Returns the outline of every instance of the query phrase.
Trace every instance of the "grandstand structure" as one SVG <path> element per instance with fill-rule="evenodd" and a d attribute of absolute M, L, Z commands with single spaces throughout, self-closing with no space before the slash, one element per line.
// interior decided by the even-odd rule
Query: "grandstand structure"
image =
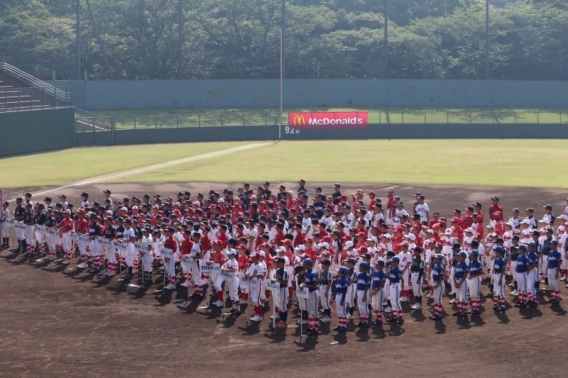
<path fill-rule="evenodd" d="M 72 91 L 69 89 L 62 89 L 38 79 L 32 75 L 6 63 L 0 62 L 0 112 L 8 112 L 73 106 L 72 99 Z"/>

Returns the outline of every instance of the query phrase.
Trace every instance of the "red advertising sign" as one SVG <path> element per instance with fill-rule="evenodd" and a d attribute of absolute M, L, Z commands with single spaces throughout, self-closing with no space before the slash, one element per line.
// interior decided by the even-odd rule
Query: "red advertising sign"
<path fill-rule="evenodd" d="M 368 124 L 368 112 L 295 112 L 288 115 L 288 125 L 296 129 L 356 129 L 367 128 Z"/>

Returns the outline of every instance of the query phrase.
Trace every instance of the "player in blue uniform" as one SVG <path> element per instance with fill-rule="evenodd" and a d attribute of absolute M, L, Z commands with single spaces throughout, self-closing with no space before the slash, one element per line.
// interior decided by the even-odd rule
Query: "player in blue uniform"
<path fill-rule="evenodd" d="M 551 298 L 547 301 L 552 304 L 559 304 L 559 278 L 560 270 L 561 254 L 558 250 L 558 240 L 551 240 L 551 249 L 549 252 L 547 262 L 546 275 L 551 292 Z"/>
<path fill-rule="evenodd" d="M 374 262 L 375 267 L 375 271 L 373 272 L 372 279 L 371 289 L 372 295 L 371 304 L 376 318 L 374 322 L 373 321 L 373 326 L 378 326 L 382 325 L 383 321 L 383 303 L 387 296 L 386 288 L 385 285 L 387 277 L 386 273 L 384 272 L 385 264 L 384 260 L 378 260 Z"/>
<path fill-rule="evenodd" d="M 419 311 L 422 307 L 422 282 L 424 274 L 424 270 L 425 264 L 422 258 L 422 254 L 423 250 L 419 247 L 415 247 L 413 250 L 413 258 L 411 262 L 410 271 L 410 276 L 412 285 L 412 289 L 415 301 L 416 302 L 411 308 Z"/>
<path fill-rule="evenodd" d="M 398 265 L 400 261 L 398 257 L 395 256 L 390 259 L 391 265 L 387 275 L 389 280 L 390 290 L 389 289 L 390 296 L 390 300 L 392 308 L 392 313 L 391 317 L 386 321 L 390 323 L 395 323 L 402 324 L 404 321 L 402 315 L 403 311 L 400 303 L 401 285 L 402 274 L 401 270 Z"/>
<path fill-rule="evenodd" d="M 333 329 L 334 331 L 343 332 L 347 332 L 347 324 L 346 309 L 345 304 L 347 291 L 349 286 L 349 280 L 345 277 L 349 270 L 345 267 L 340 267 L 338 271 L 338 277 L 335 283 L 335 299 L 336 307 L 338 318 L 338 326 Z"/>
<path fill-rule="evenodd" d="M 492 273 L 493 295 L 494 304 L 493 309 L 496 311 L 505 311 L 505 282 L 506 266 L 506 262 L 503 256 L 505 252 L 502 247 L 496 247 L 494 250 L 496 256 L 493 262 Z"/>
<path fill-rule="evenodd" d="M 467 303 L 467 282 L 466 280 L 468 272 L 468 265 L 464 262 L 467 256 L 466 252 L 462 251 L 455 256 L 457 261 L 454 267 L 454 273 L 453 277 L 456 294 L 457 306 L 457 311 L 452 315 L 460 317 L 466 317 L 467 315 L 466 311 Z"/>
<path fill-rule="evenodd" d="M 318 279 L 317 274 L 313 271 L 312 266 L 313 264 L 311 259 L 305 259 L 302 264 L 305 270 L 304 277 L 304 281 L 300 288 L 308 288 L 308 294 L 307 308 L 308 312 L 308 330 L 306 334 L 309 336 L 317 336 L 319 333 L 318 329 L 319 327 L 319 321 L 318 310 L 319 302 Z"/>
<path fill-rule="evenodd" d="M 371 282 L 371 276 L 367 272 L 369 269 L 369 264 L 363 261 L 359 266 L 360 273 L 357 276 L 357 281 L 356 285 L 357 293 L 357 300 L 360 322 L 355 326 L 362 328 L 367 328 L 368 326 L 369 311 L 368 300 L 369 296 L 368 294 Z"/>
<path fill-rule="evenodd" d="M 433 286 L 434 311 L 430 318 L 434 320 L 441 320 L 442 317 L 443 305 L 442 301 L 445 287 L 444 283 L 445 277 L 445 268 L 442 262 L 444 260 L 444 256 L 441 254 L 435 254 L 434 257 L 434 262 L 431 271 Z"/>
<path fill-rule="evenodd" d="M 536 243 L 532 242 L 528 244 L 528 250 L 526 255 L 529 262 L 529 265 L 527 271 L 527 292 L 528 300 L 527 304 L 530 306 L 537 306 L 537 298 L 536 283 L 539 278 L 538 275 L 538 265 L 539 257 L 536 251 Z"/>
<path fill-rule="evenodd" d="M 516 279 L 517 283 L 518 301 L 515 305 L 515 307 L 526 307 L 527 293 L 527 272 L 529 265 L 529 261 L 526 255 L 527 246 L 523 244 L 519 246 L 519 255 L 516 262 L 515 269 Z"/>
<path fill-rule="evenodd" d="M 471 301 L 471 314 L 480 314 L 480 302 L 481 294 L 480 296 L 481 278 L 482 272 L 483 270 L 481 262 L 478 260 L 479 256 L 479 251 L 475 250 L 472 250 L 469 255 L 470 260 L 468 268 L 468 285 L 469 297 Z"/>

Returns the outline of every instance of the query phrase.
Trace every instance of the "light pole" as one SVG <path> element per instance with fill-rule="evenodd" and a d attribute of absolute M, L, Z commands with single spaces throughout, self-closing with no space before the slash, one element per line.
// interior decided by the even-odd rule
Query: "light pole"
<path fill-rule="evenodd" d="M 385 78 L 389 79 L 389 61 L 388 40 L 388 0 L 385 0 L 384 7 L 384 39 L 385 57 L 384 55 L 385 63 Z"/>
<path fill-rule="evenodd" d="M 486 79 L 489 80 L 490 78 L 490 72 L 489 51 L 489 0 L 486 0 L 485 13 L 485 63 Z"/>
<path fill-rule="evenodd" d="M 282 9 L 280 34 L 280 65 L 279 72 L 280 70 L 279 91 L 279 122 L 278 139 L 281 139 L 282 124 L 283 110 L 283 90 L 284 68 L 284 52 L 285 12 L 285 0 L 282 0 L 281 5 Z"/>
<path fill-rule="evenodd" d="M 75 57 L 76 73 L 76 79 L 79 80 L 81 79 L 81 71 L 80 48 L 80 9 L 81 11 L 80 4 L 80 0 L 76 0 L 76 53 Z"/>

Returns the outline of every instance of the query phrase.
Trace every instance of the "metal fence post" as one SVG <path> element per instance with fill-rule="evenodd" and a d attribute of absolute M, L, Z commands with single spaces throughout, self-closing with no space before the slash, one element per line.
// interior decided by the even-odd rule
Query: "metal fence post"
<path fill-rule="evenodd" d="M 201 114 L 198 114 L 198 127 L 201 127 Z"/>
<path fill-rule="evenodd" d="M 138 118 L 134 117 L 134 129 L 138 128 L 137 127 L 137 119 Z"/>
<path fill-rule="evenodd" d="M 405 124 L 404 123 L 404 111 L 402 111 L 401 114 L 401 123 Z"/>
<path fill-rule="evenodd" d="M 446 123 L 449 124 L 449 113 L 450 112 L 446 111 Z"/>
<path fill-rule="evenodd" d="M 427 111 L 424 111 L 424 124 L 428 123 L 427 122 Z"/>
<path fill-rule="evenodd" d="M 179 128 L 179 115 L 176 115 L 176 120 L 177 128 Z"/>
<path fill-rule="evenodd" d="M 469 123 L 472 124 L 472 113 L 470 110 L 469 115 Z"/>
<path fill-rule="evenodd" d="M 220 126 L 223 126 L 223 113 L 220 113 Z"/>
<path fill-rule="evenodd" d="M 268 114 L 266 113 L 264 113 L 264 116 L 265 126 L 269 125 L 268 124 Z"/>
<path fill-rule="evenodd" d="M 92 139 L 93 137 L 92 145 L 95 145 L 96 141 L 95 132 L 95 120 L 96 119 L 92 118 Z"/>
<path fill-rule="evenodd" d="M 155 127 L 157 130 L 158 126 L 158 117 L 156 114 L 155 119 Z"/>
<path fill-rule="evenodd" d="M 540 111 L 537 111 L 537 124 L 540 124 Z"/>
<path fill-rule="evenodd" d="M 242 126 L 245 126 L 245 115 L 243 112 L 242 117 Z"/>
<path fill-rule="evenodd" d="M 560 122 L 558 123 L 562 124 L 562 113 L 559 113 L 559 120 Z"/>
<path fill-rule="evenodd" d="M 112 144 L 114 147 L 115 143 L 115 118 L 113 115 L 111 118 L 111 124 L 112 140 Z"/>

